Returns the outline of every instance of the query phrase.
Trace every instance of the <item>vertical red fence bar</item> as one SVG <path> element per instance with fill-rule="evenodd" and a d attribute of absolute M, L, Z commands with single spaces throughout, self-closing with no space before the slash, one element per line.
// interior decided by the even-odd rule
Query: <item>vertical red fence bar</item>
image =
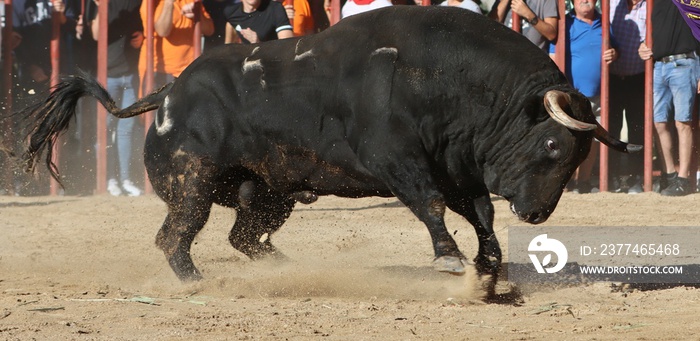
<path fill-rule="evenodd" d="M 698 125 L 699 119 L 697 115 L 693 115 L 692 120 L 691 126 L 692 132 L 692 139 L 691 158 L 689 167 L 690 171 L 689 178 L 691 181 L 691 190 L 694 192 L 698 190 L 697 185 L 698 158 L 699 136 L 699 127 Z M 692 112 L 696 114 L 699 104 L 700 106 L 700 96 L 696 96 Z"/>
<path fill-rule="evenodd" d="M 154 0 L 143 0 L 147 2 L 147 10 L 146 27 L 144 27 L 146 39 L 146 68 L 143 93 L 147 94 L 153 91 L 154 85 L 154 24 Z M 153 110 L 145 114 L 144 132 L 147 135 L 151 124 L 154 120 Z M 144 179 L 144 189 L 145 193 L 152 193 L 153 189 L 148 176 L 147 172 L 145 172 Z"/>
<path fill-rule="evenodd" d="M 512 30 L 516 32 L 521 33 L 522 31 L 522 27 L 521 18 L 518 14 L 513 11 L 511 11 L 512 17 Z"/>
<path fill-rule="evenodd" d="M 331 0 L 331 10 L 330 25 L 333 25 L 340 21 L 341 17 L 341 9 L 340 0 Z"/>
<path fill-rule="evenodd" d="M 558 0 L 557 6 L 558 10 L 558 19 L 557 36 L 555 50 L 555 56 L 554 60 L 557 65 L 562 73 L 566 72 L 565 58 L 566 40 L 566 36 L 565 31 L 566 27 L 565 23 L 566 13 L 566 0 Z"/>
<path fill-rule="evenodd" d="M 2 45 L 3 63 L 3 83 L 4 93 L 5 117 L 9 117 L 12 112 L 13 105 L 13 71 L 12 67 L 13 63 L 12 46 L 11 42 L 13 30 L 13 17 L 12 0 L 5 0 L 4 4 L 5 20 L 5 26 L 2 31 L 3 37 Z M 3 120 L 6 134 L 4 136 L 4 145 L 8 147 L 19 138 L 14 136 L 15 132 L 13 128 L 12 119 Z M 11 167 L 4 167 L 5 170 L 3 175 L 5 179 L 5 184 L 7 192 L 12 193 L 13 189 L 13 173 Z"/>
<path fill-rule="evenodd" d="M 601 88 L 600 92 L 601 124 L 605 129 L 609 129 L 609 65 L 603 60 L 601 60 Z M 602 32 L 601 59 L 603 59 L 604 52 L 611 46 L 610 41 L 610 0 L 602 0 L 601 4 L 602 14 Z M 601 192 L 608 191 L 609 150 L 608 147 L 601 143 L 599 143 L 600 150 L 599 159 L 600 168 L 599 173 L 599 188 Z"/>
<path fill-rule="evenodd" d="M 644 191 L 652 191 L 653 153 L 653 104 L 653 70 L 654 62 L 652 57 L 645 63 L 645 90 L 644 129 Z M 646 45 L 651 49 L 653 45 L 651 13 L 653 8 L 654 0 L 647 0 L 646 36 L 645 41 Z"/>
<path fill-rule="evenodd" d="M 101 194 L 106 193 L 107 179 L 106 168 L 107 170 L 107 154 L 106 149 L 107 141 L 106 110 L 101 104 L 97 104 L 96 131 L 97 142 L 96 155 L 96 187 L 95 194 Z M 108 10 L 109 0 L 101 0 L 98 7 L 99 25 L 99 34 L 97 40 L 97 79 L 103 86 L 107 87 L 107 57 L 108 35 Z"/>
<path fill-rule="evenodd" d="M 50 45 L 51 74 L 50 79 L 50 83 L 51 89 L 59 83 L 60 66 L 60 44 L 61 22 L 55 11 L 52 14 L 52 29 Z M 57 195 L 60 187 L 56 179 L 50 178 L 50 195 Z M 60 154 L 60 143 L 57 143 L 53 148 L 52 162 L 58 165 Z"/>

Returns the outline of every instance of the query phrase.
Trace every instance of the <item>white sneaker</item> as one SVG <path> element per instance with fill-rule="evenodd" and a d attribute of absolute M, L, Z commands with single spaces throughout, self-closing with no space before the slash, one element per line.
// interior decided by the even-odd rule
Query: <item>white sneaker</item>
<path fill-rule="evenodd" d="M 122 187 L 125 192 L 126 192 L 128 196 L 140 196 L 143 192 L 138 188 L 129 180 L 124 180 L 122 183 Z"/>
<path fill-rule="evenodd" d="M 113 196 L 119 196 L 123 193 L 122 192 L 121 188 L 120 188 L 116 179 L 109 179 L 108 182 L 107 189 L 109 193 Z"/>

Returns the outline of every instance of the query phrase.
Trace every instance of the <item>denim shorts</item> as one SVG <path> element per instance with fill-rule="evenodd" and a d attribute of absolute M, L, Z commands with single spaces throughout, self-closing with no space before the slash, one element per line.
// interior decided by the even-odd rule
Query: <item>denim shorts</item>
<path fill-rule="evenodd" d="M 676 121 L 684 122 L 688 122 L 692 121 L 693 113 L 692 114 L 693 106 L 697 92 L 697 86 L 700 73 L 700 59 L 696 58 L 681 59 L 666 63 L 657 60 L 654 65 L 654 82 L 653 86 L 654 106 L 654 122 L 659 123 L 667 122 L 673 115 Z"/>

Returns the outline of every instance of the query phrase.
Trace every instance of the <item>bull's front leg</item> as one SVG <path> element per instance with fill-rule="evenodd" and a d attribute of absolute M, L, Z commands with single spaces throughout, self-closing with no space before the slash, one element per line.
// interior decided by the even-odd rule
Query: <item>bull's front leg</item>
<path fill-rule="evenodd" d="M 491 275 L 495 278 L 498 274 L 501 268 L 502 254 L 499 243 L 493 230 L 494 212 L 494 208 L 489 195 L 484 195 L 473 200 L 474 209 L 478 219 L 476 222 L 472 222 L 479 241 L 479 250 L 475 259 L 474 259 L 478 273 L 482 275 Z"/>
<path fill-rule="evenodd" d="M 458 248 L 457 244 L 449 233 L 444 222 L 444 217 L 446 205 L 442 197 L 428 199 L 420 208 L 414 210 L 414 212 L 426 225 L 430 234 L 434 250 L 435 258 L 433 262 L 433 266 L 437 271 L 444 272 L 456 275 L 463 275 L 465 272 L 465 263 L 466 258 Z"/>
<path fill-rule="evenodd" d="M 479 249 L 477 255 L 474 259 L 475 265 L 477 272 L 480 276 L 490 276 L 487 286 L 487 294 L 492 297 L 495 293 L 495 287 L 499 273 L 501 269 L 502 254 L 500 246 L 493 229 L 494 213 L 494 209 L 488 191 L 484 190 L 485 193 L 473 199 L 469 198 L 454 196 L 449 197 L 448 201 L 448 205 L 450 209 L 466 218 L 474 228 L 479 242 Z"/>
<path fill-rule="evenodd" d="M 433 175 L 434 171 L 431 167 L 434 162 L 432 156 L 428 156 L 421 142 L 417 137 L 404 134 L 411 129 L 404 126 L 399 122 L 393 122 L 388 131 L 382 124 L 383 129 L 372 134 L 366 134 L 362 136 L 375 136 L 379 140 L 363 143 L 363 148 L 358 151 L 364 165 L 373 174 L 380 178 L 389 189 L 402 203 L 408 207 L 417 218 L 425 224 L 430 234 L 434 250 L 435 258 L 432 265 L 439 271 L 460 275 L 465 273 L 466 259 L 449 233 L 444 222 L 444 217 L 446 209 L 446 201 Z M 371 146 L 383 146 L 379 150 Z"/>
<path fill-rule="evenodd" d="M 438 191 L 429 175 L 419 178 L 411 177 L 411 174 L 405 173 L 400 177 L 392 179 L 391 190 L 402 203 L 407 206 L 418 219 L 425 224 L 429 232 L 434 250 L 434 256 L 433 267 L 440 272 L 445 272 L 457 275 L 463 275 L 465 271 L 466 258 L 459 249 L 455 241 L 447 230 L 444 219 L 446 208 L 445 197 Z M 415 174 L 427 174 L 427 172 L 414 171 Z"/>
<path fill-rule="evenodd" d="M 426 226 L 430 234 L 434 250 L 435 257 L 433 262 L 433 266 L 437 271 L 444 272 L 456 275 L 463 275 L 465 271 L 466 258 L 459 249 L 455 241 L 449 233 L 444 222 L 444 217 L 446 205 L 444 200 L 440 195 L 415 202 L 399 197 L 412 211 Z"/>

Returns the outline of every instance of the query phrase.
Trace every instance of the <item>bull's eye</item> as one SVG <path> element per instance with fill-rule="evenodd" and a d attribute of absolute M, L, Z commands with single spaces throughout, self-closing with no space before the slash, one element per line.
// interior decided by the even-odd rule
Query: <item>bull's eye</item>
<path fill-rule="evenodd" d="M 554 138 L 550 138 L 545 141 L 545 149 L 550 155 L 554 156 L 558 155 L 559 151 L 559 147 L 557 142 Z"/>

